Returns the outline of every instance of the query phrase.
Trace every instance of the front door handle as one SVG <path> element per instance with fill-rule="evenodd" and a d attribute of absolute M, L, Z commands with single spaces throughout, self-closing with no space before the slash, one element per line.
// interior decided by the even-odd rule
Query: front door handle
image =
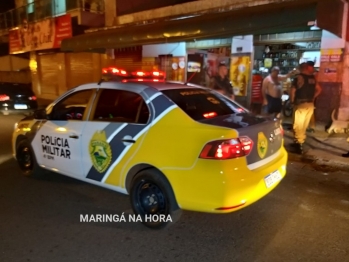
<path fill-rule="evenodd" d="M 73 134 L 68 137 L 75 139 L 78 139 L 80 137 L 77 135 Z"/>

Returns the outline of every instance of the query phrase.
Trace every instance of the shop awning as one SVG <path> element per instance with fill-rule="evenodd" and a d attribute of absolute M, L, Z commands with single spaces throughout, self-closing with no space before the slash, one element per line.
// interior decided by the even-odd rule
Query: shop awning
<path fill-rule="evenodd" d="M 256 7 L 245 8 L 226 12 L 203 14 L 199 16 L 183 19 L 170 20 L 155 22 L 151 24 L 122 26 L 84 34 L 68 39 L 62 40 L 61 50 L 71 52 L 87 51 L 102 48 L 117 48 L 149 44 L 170 43 L 184 41 L 230 37 L 238 35 L 253 34 L 261 34 L 304 31 L 309 30 L 307 23 L 316 19 L 316 5 L 318 1 L 314 0 L 300 0 L 296 1 L 279 2 L 280 4 L 268 4 Z"/>

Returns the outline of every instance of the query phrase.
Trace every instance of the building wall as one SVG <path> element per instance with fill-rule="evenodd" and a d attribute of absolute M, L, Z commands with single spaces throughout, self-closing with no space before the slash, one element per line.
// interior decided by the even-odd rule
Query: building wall
<path fill-rule="evenodd" d="M 17 71 L 21 70 L 28 69 L 29 65 L 29 60 L 27 59 L 22 58 L 10 55 L 6 56 L 0 57 L 0 71 Z"/>
<path fill-rule="evenodd" d="M 118 56 L 113 58 L 105 54 L 91 53 L 54 53 L 38 55 L 36 52 L 31 52 L 30 69 L 31 67 L 31 78 L 33 90 L 39 98 L 55 100 L 55 99 L 70 89 L 82 84 L 93 82 L 98 83 L 101 78 L 102 67 L 116 66 L 126 70 L 145 70 L 149 71 L 157 69 L 158 60 L 154 57 L 144 57 L 136 61 L 135 63 L 133 57 L 126 57 Z"/>
<path fill-rule="evenodd" d="M 221 10 L 219 9 L 225 8 L 229 10 L 239 9 L 245 7 L 249 7 L 267 4 L 275 4 L 283 2 L 292 1 L 301 1 L 299 0 L 262 0 L 264 1 L 256 0 L 214 0 L 216 1 L 208 0 L 197 0 L 197 1 L 155 9 L 116 17 L 116 13 L 114 13 L 115 21 L 116 24 L 122 24 L 133 23 L 147 20 L 151 20 L 174 16 L 178 16 L 188 14 L 193 14 L 199 12 L 203 12 L 214 9 Z M 116 1 L 106 1 L 106 7 L 108 10 L 108 5 Z"/>
<path fill-rule="evenodd" d="M 25 0 L 15 0 L 15 4 L 16 8 L 20 7 L 26 4 L 28 2 Z"/>

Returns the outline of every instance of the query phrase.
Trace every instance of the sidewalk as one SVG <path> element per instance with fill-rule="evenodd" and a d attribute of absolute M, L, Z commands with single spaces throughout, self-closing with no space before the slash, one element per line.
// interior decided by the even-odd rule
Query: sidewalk
<path fill-rule="evenodd" d="M 329 166 L 340 170 L 349 171 L 349 158 L 344 158 L 340 155 L 349 151 L 349 144 L 347 141 L 349 134 L 333 134 L 335 133 L 330 134 L 325 131 L 325 125 L 320 123 L 317 124 L 316 128 L 315 133 L 307 133 L 307 137 L 306 141 L 304 145 L 304 153 L 305 154 L 301 155 L 294 153 L 294 149 L 290 146 L 293 142 L 293 133 L 291 120 L 285 119 L 283 122 L 284 131 L 285 131 L 284 137 L 285 145 L 286 150 L 289 152 L 289 159 L 292 160 L 299 161 L 310 162 L 319 166 Z"/>

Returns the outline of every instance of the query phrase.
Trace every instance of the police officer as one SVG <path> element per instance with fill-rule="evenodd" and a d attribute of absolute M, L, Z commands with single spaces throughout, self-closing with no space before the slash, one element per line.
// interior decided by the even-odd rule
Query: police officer
<path fill-rule="evenodd" d="M 303 145 L 305 141 L 306 137 L 306 130 L 308 126 L 314 111 L 314 101 L 317 96 L 321 93 L 321 89 L 317 83 L 316 79 L 313 73 L 312 67 L 306 63 L 302 63 L 299 68 L 300 72 L 295 78 L 292 84 L 291 93 L 291 102 L 294 107 L 294 117 L 293 122 L 294 138 L 295 142 L 294 146 L 296 147 L 298 153 L 303 153 Z"/>
<path fill-rule="evenodd" d="M 218 67 L 218 73 L 214 78 L 214 82 L 213 89 L 234 100 L 235 97 L 234 96 L 232 86 L 230 83 L 228 76 L 228 71 L 227 67 L 224 63 L 220 63 Z"/>
<path fill-rule="evenodd" d="M 314 133 L 315 131 L 316 122 L 315 119 L 315 110 L 314 112 L 312 115 L 309 125 L 307 129 L 307 132 Z M 315 63 L 312 61 L 308 61 L 306 62 L 310 67 L 310 68 L 312 71 L 316 79 L 317 82 L 317 76 L 318 72 L 316 71 L 315 71 L 314 67 Z M 317 101 L 314 101 L 314 106 L 316 102 Z M 315 107 L 313 108 L 315 109 Z"/>

